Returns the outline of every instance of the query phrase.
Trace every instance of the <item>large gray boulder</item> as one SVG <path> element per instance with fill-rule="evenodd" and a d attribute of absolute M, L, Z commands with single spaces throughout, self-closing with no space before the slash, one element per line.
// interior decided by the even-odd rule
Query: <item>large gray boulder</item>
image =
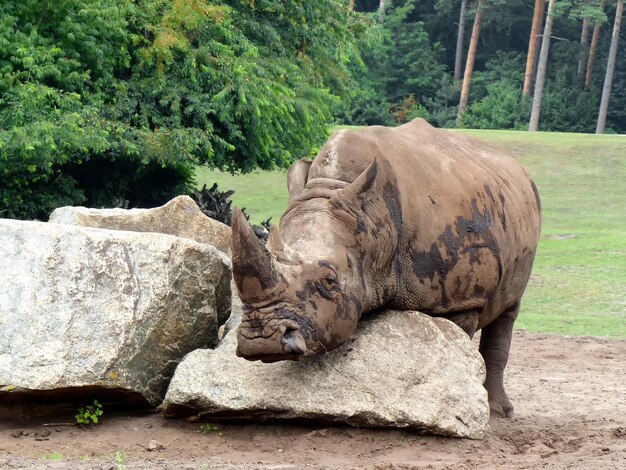
<path fill-rule="evenodd" d="M 230 309 L 230 262 L 227 256 L 212 246 L 188 239 L 161 234 L 106 230 L 65 225 L 0 219 L 0 375 L 0 403 L 18 402 L 31 397 L 62 399 L 85 389 L 96 396 L 115 395 L 154 405 L 159 404 L 177 364 L 185 354 L 197 348 L 212 347 L 217 343 L 218 326 L 228 318 Z"/>
<path fill-rule="evenodd" d="M 187 355 L 177 368 L 164 401 L 165 415 L 172 417 L 197 414 L 208 420 L 245 419 L 256 421 L 270 419 L 313 420 L 317 422 L 342 423 L 359 427 L 404 427 L 430 433 L 480 439 L 488 427 L 489 407 L 484 385 L 485 369 L 482 358 L 465 333 L 448 320 L 429 317 L 417 312 L 386 311 L 361 322 L 352 340 L 338 349 L 316 359 L 268 364 L 247 361 L 235 356 L 236 334 L 232 329 L 215 350 L 196 350 Z"/>
<path fill-rule="evenodd" d="M 226 225 L 204 215 L 193 200 L 188 196 L 179 196 L 160 207 L 149 209 L 98 209 L 68 206 L 55 209 L 50 216 L 49 222 L 53 223 L 68 224 L 117 230 L 163 233 L 192 239 L 201 243 L 211 244 L 221 251 L 230 255 L 231 228 Z"/>

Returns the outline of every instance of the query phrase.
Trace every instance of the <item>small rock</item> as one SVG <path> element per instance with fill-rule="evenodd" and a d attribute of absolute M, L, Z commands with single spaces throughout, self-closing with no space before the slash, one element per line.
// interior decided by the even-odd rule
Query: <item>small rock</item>
<path fill-rule="evenodd" d="M 621 438 L 626 437 L 626 427 L 618 427 L 614 429 L 613 432 L 614 437 L 616 437 Z"/>
<path fill-rule="evenodd" d="M 558 452 L 557 450 L 553 450 L 540 454 L 541 459 L 542 458 L 548 458 L 557 454 L 558 454 Z"/>
<path fill-rule="evenodd" d="M 150 440 L 146 448 L 149 452 L 156 451 L 160 451 L 165 449 L 166 447 L 165 445 L 156 440 Z"/>

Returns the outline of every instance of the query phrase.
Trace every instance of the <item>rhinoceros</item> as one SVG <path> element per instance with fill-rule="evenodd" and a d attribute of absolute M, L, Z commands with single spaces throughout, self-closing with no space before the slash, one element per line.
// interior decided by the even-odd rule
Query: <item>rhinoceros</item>
<path fill-rule="evenodd" d="M 508 359 L 513 325 L 519 311 L 521 298 L 528 282 L 540 233 L 541 211 L 537 188 L 518 161 L 472 138 L 433 127 L 423 120 L 417 119 L 396 128 L 373 126 L 359 131 L 343 129 L 329 139 L 313 161 L 300 160 L 288 172 L 289 204 L 280 221 L 280 230 L 272 225 L 266 246 L 258 241 L 240 210 L 235 209 L 232 221 L 233 276 L 245 309 L 237 334 L 237 355 L 250 360 L 272 361 L 291 360 L 327 353 L 350 338 L 363 314 L 381 309 L 414 310 L 452 320 L 471 337 L 482 328 L 479 348 L 487 368 L 486 386 L 492 415 L 512 417 L 513 408 L 503 386 L 503 374 Z"/>

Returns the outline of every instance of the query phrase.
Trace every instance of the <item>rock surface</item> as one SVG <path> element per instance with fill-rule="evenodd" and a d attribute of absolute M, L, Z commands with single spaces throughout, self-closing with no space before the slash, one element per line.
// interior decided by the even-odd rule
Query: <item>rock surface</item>
<path fill-rule="evenodd" d="M 404 427 L 431 433 L 460 437 L 481 438 L 488 427 L 489 409 L 487 394 L 483 386 L 485 367 L 481 356 L 466 335 L 457 326 L 445 319 L 429 317 L 417 312 L 387 311 L 361 321 L 352 340 L 321 358 L 269 364 L 247 361 L 235 356 L 236 338 L 235 331 L 231 330 L 215 350 L 196 350 L 187 355 L 177 368 L 164 401 L 165 414 L 170 417 L 196 413 L 209 420 L 250 419 L 255 421 L 273 419 L 314 420 L 318 422 L 343 423 L 358 427 Z"/>
<path fill-rule="evenodd" d="M 218 326 L 228 318 L 230 307 L 230 262 L 226 255 L 209 245 L 164 234 L 107 230 L 65 225 L 0 219 L 0 371 L 0 404 L 18 402 L 34 396 L 58 399 L 86 390 L 123 394 L 153 405 L 159 404 L 176 365 L 185 354 L 197 348 L 216 345 Z"/>
<path fill-rule="evenodd" d="M 160 207 L 149 209 L 98 209 L 68 206 L 55 209 L 50 216 L 49 222 L 54 223 L 76 225 L 116 230 L 163 233 L 191 239 L 203 243 L 210 244 L 230 256 L 231 230 L 228 226 L 212 219 L 204 215 L 193 200 L 188 196 L 179 196 Z"/>

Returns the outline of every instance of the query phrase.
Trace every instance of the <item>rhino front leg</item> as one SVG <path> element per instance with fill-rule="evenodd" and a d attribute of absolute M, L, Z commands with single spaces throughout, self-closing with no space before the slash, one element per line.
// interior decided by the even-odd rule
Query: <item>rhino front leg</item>
<path fill-rule="evenodd" d="M 491 416 L 508 417 L 513 417 L 513 407 L 504 389 L 504 371 L 508 360 L 514 323 L 519 311 L 519 302 L 504 312 L 490 324 L 482 330 L 480 342 L 480 350 L 485 362 L 487 374 L 485 384 L 488 394 Z"/>

